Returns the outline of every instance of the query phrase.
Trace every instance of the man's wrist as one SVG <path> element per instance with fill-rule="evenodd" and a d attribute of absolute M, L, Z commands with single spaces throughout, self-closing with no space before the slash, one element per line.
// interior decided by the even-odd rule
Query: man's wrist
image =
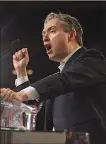
<path fill-rule="evenodd" d="M 23 92 L 17 92 L 17 94 L 19 94 L 18 100 L 19 99 L 22 103 L 24 101 L 28 101 L 28 97 L 25 92 L 21 91 Z"/>
<path fill-rule="evenodd" d="M 26 67 L 25 69 L 17 70 L 16 69 L 17 78 L 18 78 L 22 77 L 27 76 L 27 72 Z"/>

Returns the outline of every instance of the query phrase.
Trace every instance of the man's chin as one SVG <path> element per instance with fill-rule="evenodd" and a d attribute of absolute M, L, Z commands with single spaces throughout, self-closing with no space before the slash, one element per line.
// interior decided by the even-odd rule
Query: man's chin
<path fill-rule="evenodd" d="M 57 57 L 56 59 L 56 56 L 50 55 L 49 55 L 48 56 L 51 61 L 60 62 Z"/>

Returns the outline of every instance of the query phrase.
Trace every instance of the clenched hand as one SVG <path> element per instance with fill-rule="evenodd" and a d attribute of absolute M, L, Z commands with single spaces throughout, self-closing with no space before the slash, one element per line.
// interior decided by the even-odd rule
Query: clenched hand
<path fill-rule="evenodd" d="M 13 65 L 16 71 L 18 77 L 26 76 L 27 75 L 26 68 L 27 64 L 28 66 L 29 61 L 29 57 L 28 53 L 27 48 L 24 48 L 20 50 L 13 55 Z"/>
<path fill-rule="evenodd" d="M 8 88 L 7 89 L 5 88 L 1 88 L 0 91 L 0 97 L 4 100 L 10 102 L 15 101 L 13 100 L 21 101 L 19 102 L 27 101 L 28 100 L 28 96 L 23 92 L 15 92 L 12 90 Z"/>

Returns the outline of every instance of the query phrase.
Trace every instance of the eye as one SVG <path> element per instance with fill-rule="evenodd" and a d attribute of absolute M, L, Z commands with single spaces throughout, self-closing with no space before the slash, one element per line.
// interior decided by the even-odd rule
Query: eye
<path fill-rule="evenodd" d="M 55 30 L 50 30 L 51 33 L 55 33 L 57 31 Z"/>

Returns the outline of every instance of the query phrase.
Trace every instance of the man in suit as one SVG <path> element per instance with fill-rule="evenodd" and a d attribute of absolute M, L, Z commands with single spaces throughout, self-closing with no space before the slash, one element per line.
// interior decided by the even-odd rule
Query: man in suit
<path fill-rule="evenodd" d="M 17 74 L 17 78 L 16 82 L 17 88 L 19 92 L 15 92 L 9 89 L 1 89 L 1 96 L 5 98 L 5 99 L 9 101 L 16 100 L 22 101 L 35 100 L 39 103 L 44 101 L 50 100 L 49 104 L 51 105 L 47 109 L 51 110 L 49 112 L 53 118 L 53 126 L 56 131 L 61 131 L 66 130 L 74 132 L 89 132 L 91 136 L 91 144 L 106 144 L 105 137 L 106 133 L 103 125 L 103 121 L 105 117 L 104 110 L 106 110 L 105 103 L 105 97 L 104 97 L 106 86 L 106 63 L 104 57 L 101 52 L 94 49 L 87 50 L 83 45 L 82 37 L 83 31 L 81 26 L 77 19 L 71 16 L 66 14 L 62 14 L 50 13 L 46 18 L 44 24 L 44 28 L 42 32 L 44 46 L 45 46 L 47 54 L 50 60 L 57 61 L 55 62 L 60 62 L 60 67 L 59 65 L 60 72 L 56 73 L 38 81 L 32 84 L 29 83 L 26 71 L 26 66 L 29 60 L 27 49 L 23 49 L 17 52 L 13 57 L 13 61 Z M 50 120 L 48 117 L 46 120 Z"/>

